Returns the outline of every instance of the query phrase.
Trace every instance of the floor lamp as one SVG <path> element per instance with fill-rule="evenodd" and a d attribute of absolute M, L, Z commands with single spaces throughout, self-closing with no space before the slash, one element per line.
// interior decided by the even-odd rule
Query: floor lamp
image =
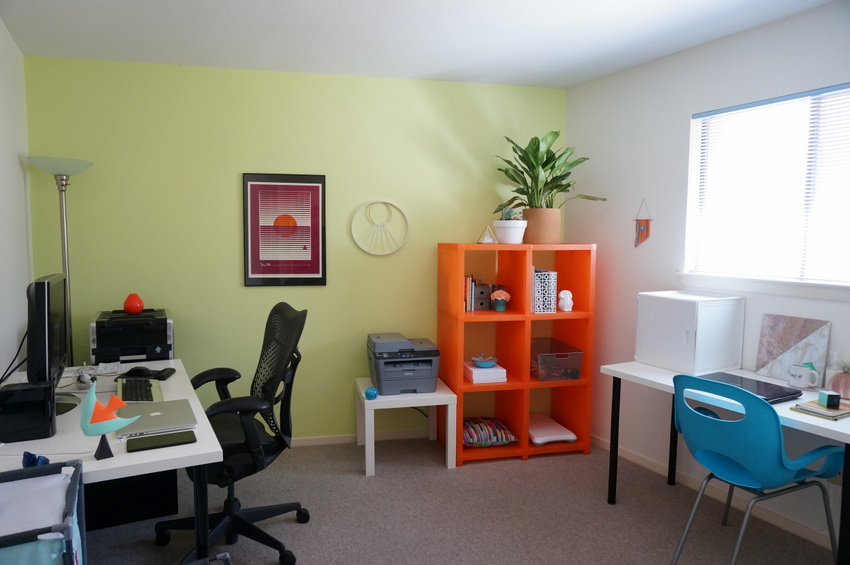
<path fill-rule="evenodd" d="M 68 359 L 67 366 L 73 366 L 73 351 L 70 284 L 66 209 L 65 200 L 66 190 L 69 185 L 69 177 L 86 171 L 93 163 L 81 160 L 64 158 L 44 157 L 29 157 L 28 161 L 36 168 L 49 174 L 53 175 L 59 192 L 60 208 L 60 219 L 63 273 L 65 277 L 65 300 L 66 330 Z"/>

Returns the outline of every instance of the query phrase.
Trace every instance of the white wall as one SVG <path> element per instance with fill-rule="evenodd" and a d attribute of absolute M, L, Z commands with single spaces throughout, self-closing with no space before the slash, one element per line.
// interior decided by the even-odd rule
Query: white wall
<path fill-rule="evenodd" d="M 599 244 L 598 267 L 596 361 L 599 365 L 633 360 L 637 292 L 674 289 L 684 286 L 677 275 L 683 264 L 688 156 L 689 117 L 694 113 L 850 81 L 850 0 L 841 0 L 787 19 L 729 37 L 569 89 L 566 142 L 577 147 L 577 154 L 591 158 L 573 174 L 580 191 L 609 197 L 608 203 L 571 202 L 565 212 L 567 240 L 595 241 Z M 720 291 L 746 295 L 747 303 L 743 368 L 754 369 L 762 313 L 772 313 L 832 320 L 832 345 L 850 360 L 850 292 L 804 298 L 787 296 L 786 291 L 762 287 L 742 289 L 732 287 Z M 624 382 L 621 421 L 620 450 L 648 467 L 665 472 L 671 396 Z M 593 432 L 603 445 L 609 437 L 611 377 L 596 375 Z M 634 247 L 634 219 L 644 197 L 653 220 L 651 238 L 638 248 Z M 850 260 L 850 236 L 843 226 L 838 229 L 834 253 L 836 260 Z M 679 470 L 701 480 L 705 472 L 691 460 L 682 445 Z M 777 512 L 820 529 L 823 518 L 806 517 L 813 512 L 783 511 L 779 503 Z M 806 444 L 815 438 L 796 438 L 791 439 Z"/>
<path fill-rule="evenodd" d="M 11 362 L 25 331 L 26 319 L 25 289 L 32 273 L 30 260 L 29 213 L 26 177 L 27 136 L 23 57 L 4 25 L 0 20 L 0 117 L 0 200 L 3 204 L 0 208 L 0 371 L 4 371 Z"/>

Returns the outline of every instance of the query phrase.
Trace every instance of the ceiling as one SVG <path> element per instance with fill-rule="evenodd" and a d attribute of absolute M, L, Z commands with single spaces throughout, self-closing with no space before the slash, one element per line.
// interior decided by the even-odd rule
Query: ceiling
<path fill-rule="evenodd" d="M 0 18 L 24 55 L 382 77 L 424 79 L 564 88 L 825 4 L 831 0 L 224 0 L 0 0 Z"/>

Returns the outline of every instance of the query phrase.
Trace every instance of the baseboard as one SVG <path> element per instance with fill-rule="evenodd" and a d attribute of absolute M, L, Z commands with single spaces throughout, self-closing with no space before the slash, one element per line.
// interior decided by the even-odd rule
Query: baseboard
<path fill-rule="evenodd" d="M 757 517 L 772 525 L 801 537 L 806 540 L 825 548 L 830 548 L 830 542 L 828 532 L 815 530 L 774 512 L 765 507 L 757 505 L 753 510 L 752 515 Z M 619 447 L 619 456 L 624 459 L 657 473 L 666 480 L 667 474 L 667 465 L 647 458 L 627 449 Z M 681 484 L 697 492 L 706 476 L 696 477 L 677 471 L 676 478 L 677 484 Z M 727 490 L 721 487 L 722 483 L 713 480 L 706 489 L 706 494 L 724 504 L 727 496 Z M 743 492 L 737 490 L 732 502 L 733 507 L 741 511 L 745 511 L 749 499 L 742 496 Z M 592 444 L 610 452 L 610 441 L 598 436 L 592 436 Z"/>
<path fill-rule="evenodd" d="M 302 438 L 293 438 L 292 442 L 293 447 L 304 446 L 314 446 L 339 444 L 356 443 L 357 439 L 356 435 L 321 436 Z M 428 437 L 428 429 L 419 429 L 417 430 L 378 432 L 376 434 L 376 441 L 391 440 L 403 440 L 424 438 Z"/>

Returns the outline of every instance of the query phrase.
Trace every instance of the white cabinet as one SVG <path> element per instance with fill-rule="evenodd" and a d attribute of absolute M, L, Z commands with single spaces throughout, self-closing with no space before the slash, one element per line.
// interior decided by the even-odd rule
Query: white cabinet
<path fill-rule="evenodd" d="M 744 310 L 744 299 L 736 296 L 682 291 L 640 292 L 637 298 L 638 309 L 636 335 L 635 361 L 690 375 L 698 375 L 741 368 Z"/>

